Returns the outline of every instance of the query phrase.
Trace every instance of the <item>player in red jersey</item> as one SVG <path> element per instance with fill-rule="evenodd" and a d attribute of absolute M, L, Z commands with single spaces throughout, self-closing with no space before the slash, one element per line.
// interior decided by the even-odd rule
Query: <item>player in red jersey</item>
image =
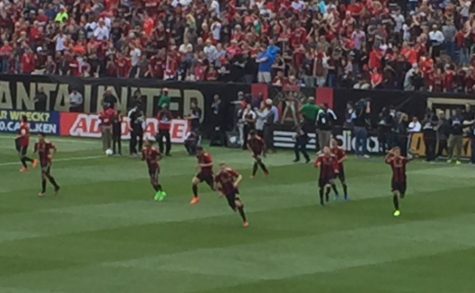
<path fill-rule="evenodd" d="M 406 190 L 407 185 L 406 174 L 406 166 L 409 161 L 409 159 L 401 155 L 401 151 L 399 147 L 396 147 L 389 151 L 385 158 L 385 162 L 391 166 L 392 171 L 392 175 L 391 188 L 393 195 L 393 202 L 395 210 L 393 215 L 397 217 L 400 215 L 399 204 L 400 199 L 404 198 Z"/>
<path fill-rule="evenodd" d="M 35 154 L 37 151 L 39 158 L 42 175 L 42 189 L 38 196 L 43 197 L 46 192 L 46 179 L 52 184 L 54 188 L 55 194 L 57 194 L 60 188 L 60 187 L 56 182 L 54 178 L 51 174 L 52 160 L 54 155 L 56 151 L 56 148 L 54 144 L 46 140 L 44 134 L 39 134 L 38 142 L 35 145 Z"/>
<path fill-rule="evenodd" d="M 329 200 L 329 195 L 331 187 L 335 185 L 334 180 L 338 172 L 338 161 L 336 157 L 332 154 L 330 149 L 327 145 L 323 149 L 323 153 L 319 155 L 317 159 L 314 164 L 316 168 L 320 168 L 319 185 L 319 189 L 320 203 L 323 207 L 325 205 L 324 200 L 324 194 L 325 196 L 325 201 L 328 202 Z"/>
<path fill-rule="evenodd" d="M 198 185 L 202 182 L 206 182 L 210 186 L 213 191 L 214 189 L 214 183 L 213 164 L 213 160 L 210 154 L 204 151 L 203 147 L 199 146 L 196 149 L 197 156 L 199 168 L 200 170 L 197 175 L 194 176 L 192 180 L 192 185 L 193 197 L 189 204 L 194 205 L 200 203 L 200 198 L 198 194 Z"/>
<path fill-rule="evenodd" d="M 249 137 L 247 141 L 247 146 L 249 150 L 252 154 L 254 161 L 251 179 L 255 177 L 255 176 L 257 172 L 259 166 L 267 177 L 269 173 L 269 172 L 262 160 L 262 157 L 265 157 L 266 147 L 264 140 L 259 136 L 257 134 L 255 130 L 251 130 L 249 134 Z"/>
<path fill-rule="evenodd" d="M 343 148 L 339 147 L 336 139 L 332 139 L 330 144 L 331 146 L 331 150 L 332 154 L 336 157 L 337 161 L 338 172 L 336 177 L 338 177 L 343 188 L 344 194 L 344 199 L 347 200 L 349 199 L 347 189 L 347 187 L 345 175 L 343 161 L 347 160 L 347 156 Z M 336 185 L 336 184 L 332 186 L 336 196 L 338 199 L 339 195 L 337 190 Z"/>
<path fill-rule="evenodd" d="M 154 147 L 153 147 L 151 141 L 147 141 L 144 143 L 144 147 L 142 151 L 142 160 L 146 162 L 150 179 L 150 182 L 156 193 L 154 199 L 158 201 L 163 201 L 167 195 L 166 192 L 163 191 L 162 186 L 159 181 L 160 168 L 159 161 L 161 159 L 161 155 L 159 151 Z"/>
<path fill-rule="evenodd" d="M 16 149 L 19 155 L 22 166 L 19 172 L 24 172 L 28 171 L 28 167 L 26 162 L 31 162 L 34 169 L 37 167 L 38 161 L 30 158 L 27 155 L 28 145 L 29 147 L 30 132 L 29 125 L 27 117 L 24 114 L 21 119 L 19 133 L 15 140 Z"/>
<path fill-rule="evenodd" d="M 215 180 L 216 188 L 227 200 L 229 205 L 233 211 L 238 211 L 242 219 L 243 223 L 243 227 L 247 228 L 249 225 L 244 210 L 244 205 L 239 196 L 239 185 L 242 180 L 242 175 L 237 172 L 228 166 L 223 162 L 220 166 L 220 172 L 216 175 Z"/>

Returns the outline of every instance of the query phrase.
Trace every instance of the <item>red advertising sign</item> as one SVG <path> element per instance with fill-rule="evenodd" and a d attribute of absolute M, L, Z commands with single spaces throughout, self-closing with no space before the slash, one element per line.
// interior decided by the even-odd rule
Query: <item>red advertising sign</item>
<path fill-rule="evenodd" d="M 60 135 L 65 136 L 99 138 L 101 137 L 100 122 L 98 115 L 93 114 L 73 113 L 61 113 L 60 120 Z M 187 120 L 173 119 L 170 132 L 172 143 L 183 143 L 189 131 L 189 125 Z M 144 124 L 145 128 L 145 138 L 152 140 L 154 140 L 158 129 L 158 120 L 154 118 L 147 118 Z M 130 139 L 130 132 L 128 126 L 128 119 L 126 116 L 122 124 L 122 139 Z"/>

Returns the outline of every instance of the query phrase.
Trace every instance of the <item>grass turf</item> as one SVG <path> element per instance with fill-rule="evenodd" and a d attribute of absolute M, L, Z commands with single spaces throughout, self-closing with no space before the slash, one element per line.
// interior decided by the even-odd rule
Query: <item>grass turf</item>
<path fill-rule="evenodd" d="M 266 158 L 272 176 L 266 178 L 260 174 L 253 182 L 249 179 L 251 163 L 250 155 L 239 150 L 211 149 L 216 162 L 225 161 L 242 172 L 245 179 L 240 190 L 252 226 L 247 230 L 242 228 L 238 215 L 231 212 L 224 199 L 219 198 L 204 185 L 200 186 L 202 203 L 194 208 L 187 205 L 191 195 L 190 181 L 196 170 L 196 159 L 185 155 L 181 146 L 176 146 L 172 158 L 163 159 L 161 181 L 169 196 L 164 203 L 152 201 L 154 192 L 149 184 L 145 163 L 128 157 L 106 158 L 101 154 L 99 141 L 52 138 L 59 150 L 52 172 L 62 187 L 59 197 L 36 198 L 40 183 L 39 170 L 33 170 L 27 174 L 20 174 L 11 136 L 0 136 L 0 292 L 297 292 L 473 292 L 475 284 L 471 275 L 475 258 L 475 234 L 472 227 L 475 222 L 474 167 L 412 162 L 408 168 L 409 186 L 407 198 L 402 202 L 402 217 L 392 218 L 392 202 L 389 190 L 390 169 L 378 158 L 367 160 L 350 159 L 346 166 L 351 202 L 334 202 L 324 208 L 318 207 L 315 185 L 317 172 L 309 165 L 291 163 L 293 154 L 283 150 Z"/>

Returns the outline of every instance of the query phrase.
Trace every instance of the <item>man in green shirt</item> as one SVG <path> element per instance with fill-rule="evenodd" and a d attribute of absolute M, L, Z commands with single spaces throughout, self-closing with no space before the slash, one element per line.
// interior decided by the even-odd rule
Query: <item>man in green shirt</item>
<path fill-rule="evenodd" d="M 300 114 L 302 115 L 303 119 L 303 130 L 308 133 L 313 132 L 315 124 L 316 119 L 318 115 L 318 113 L 322 110 L 315 104 L 315 100 L 313 97 L 309 97 L 306 104 L 303 105 L 300 110 Z"/>
<path fill-rule="evenodd" d="M 163 109 L 166 105 L 168 109 L 170 106 L 171 99 L 168 94 L 168 89 L 166 88 L 164 88 L 161 93 L 159 100 L 158 105 L 159 110 Z"/>

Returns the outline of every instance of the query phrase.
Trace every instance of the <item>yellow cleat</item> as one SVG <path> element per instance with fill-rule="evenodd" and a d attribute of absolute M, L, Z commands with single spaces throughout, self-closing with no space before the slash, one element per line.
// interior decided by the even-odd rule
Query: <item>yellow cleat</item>
<path fill-rule="evenodd" d="M 399 217 L 401 213 L 399 212 L 401 211 L 398 210 L 394 211 L 393 215 L 396 217 Z"/>

